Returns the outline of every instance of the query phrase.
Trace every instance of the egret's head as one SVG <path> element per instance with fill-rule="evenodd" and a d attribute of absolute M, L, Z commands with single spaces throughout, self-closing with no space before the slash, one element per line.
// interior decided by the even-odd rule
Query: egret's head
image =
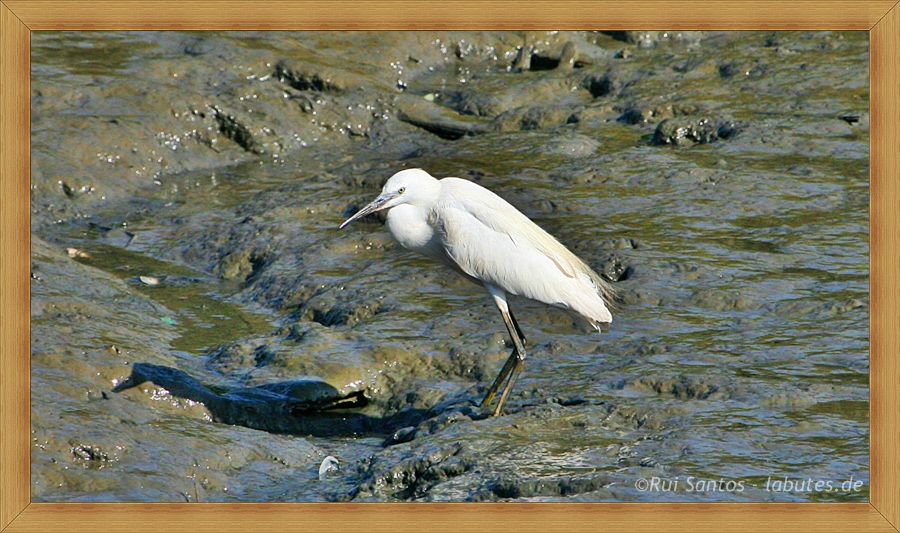
<path fill-rule="evenodd" d="M 420 169 L 407 169 L 394 174 L 385 184 L 378 197 L 344 222 L 339 228 L 343 228 L 352 222 L 369 214 L 394 207 L 402 204 L 415 203 L 432 200 L 440 188 L 439 181 L 426 172 Z"/>

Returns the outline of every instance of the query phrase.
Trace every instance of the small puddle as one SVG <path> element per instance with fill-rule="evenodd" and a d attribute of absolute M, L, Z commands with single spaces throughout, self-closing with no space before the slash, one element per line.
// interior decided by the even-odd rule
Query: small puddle
<path fill-rule="evenodd" d="M 98 230 L 91 230 L 69 241 L 80 250 L 87 253 L 89 257 L 75 258 L 78 262 L 107 272 L 127 282 L 133 289 L 171 310 L 171 315 L 158 317 L 161 321 L 174 325 L 181 336 L 172 342 L 172 349 L 196 355 L 201 354 L 211 347 L 271 330 L 271 316 L 252 312 L 241 306 L 226 300 L 220 295 L 232 293 L 236 287 L 215 277 L 188 267 L 159 260 L 142 253 L 100 242 Z"/>

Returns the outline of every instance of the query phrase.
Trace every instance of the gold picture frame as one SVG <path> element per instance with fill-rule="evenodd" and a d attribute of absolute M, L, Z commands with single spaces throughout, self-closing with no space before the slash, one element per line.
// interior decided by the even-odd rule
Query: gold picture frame
<path fill-rule="evenodd" d="M 224 0 L 0 0 L 0 255 L 0 531 L 233 531 L 569 531 L 900 531 L 900 364 L 900 279 L 900 9 L 900 0 L 835 0 L 613 1 L 464 0 L 443 2 L 389 0 L 322 2 L 283 0 L 244 2 Z M 30 308 L 29 261 L 30 239 L 30 31 L 42 30 L 208 30 L 527 29 L 588 29 L 731 30 L 861 30 L 870 31 L 870 308 L 870 503 L 559 503 L 296 504 L 30 503 Z"/>

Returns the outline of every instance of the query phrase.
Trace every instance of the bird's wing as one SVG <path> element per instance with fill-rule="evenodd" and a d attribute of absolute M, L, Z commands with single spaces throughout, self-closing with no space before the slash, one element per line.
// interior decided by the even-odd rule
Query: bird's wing
<path fill-rule="evenodd" d="M 518 249 L 546 256 L 566 277 L 573 278 L 587 266 L 552 236 L 541 228 L 503 199 L 487 189 L 466 180 L 446 178 L 442 182 L 442 204 L 439 211 L 448 213 L 458 225 L 451 224 L 450 231 L 463 231 L 478 228 L 492 231 L 507 237 Z M 468 217 L 468 224 L 462 221 Z"/>
<path fill-rule="evenodd" d="M 525 296 L 552 304 L 560 304 L 562 300 L 551 287 L 552 281 L 559 277 L 575 279 L 579 272 L 569 259 L 572 254 L 548 234 L 506 202 L 489 191 L 478 186 L 470 187 L 464 185 L 443 196 L 442 201 L 435 210 L 435 228 L 441 236 L 444 248 L 449 258 L 465 273 L 484 282 L 490 283 L 512 293 Z"/>
<path fill-rule="evenodd" d="M 596 309 L 588 313 L 604 323 L 612 319 L 601 300 L 596 298 L 598 293 L 605 298 L 610 294 L 609 286 L 581 260 L 550 235 L 504 200 L 486 189 L 465 180 L 453 180 L 445 190 L 445 183 L 452 178 L 442 180 L 441 199 L 432 213 L 432 225 L 440 236 L 448 260 L 467 275 L 500 288 L 512 294 L 526 297 L 549 304 L 569 308 Z"/>

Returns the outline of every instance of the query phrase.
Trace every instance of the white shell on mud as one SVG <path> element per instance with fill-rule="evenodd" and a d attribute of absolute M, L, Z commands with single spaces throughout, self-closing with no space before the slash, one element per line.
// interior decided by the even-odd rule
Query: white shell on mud
<path fill-rule="evenodd" d="M 319 468 L 318 476 L 320 480 L 327 476 L 330 473 L 339 471 L 339 463 L 337 459 L 330 455 L 324 458 Z"/>

